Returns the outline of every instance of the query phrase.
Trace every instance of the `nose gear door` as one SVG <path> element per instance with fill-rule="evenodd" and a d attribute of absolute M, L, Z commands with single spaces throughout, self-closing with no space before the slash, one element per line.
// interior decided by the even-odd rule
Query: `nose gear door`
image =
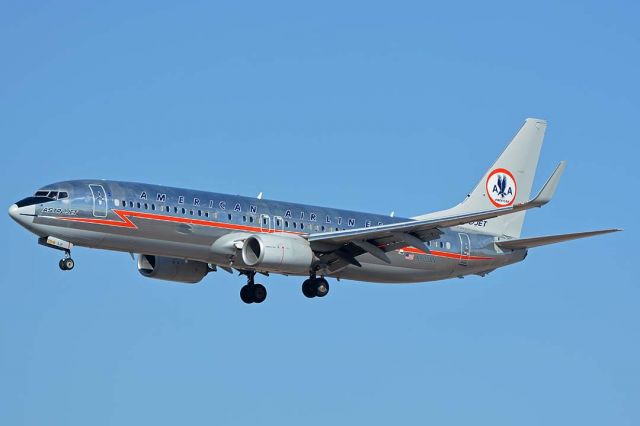
<path fill-rule="evenodd" d="M 106 217 L 108 212 L 107 199 L 106 193 L 102 185 L 94 184 L 90 184 L 89 187 L 91 191 L 93 199 L 93 217 Z"/>

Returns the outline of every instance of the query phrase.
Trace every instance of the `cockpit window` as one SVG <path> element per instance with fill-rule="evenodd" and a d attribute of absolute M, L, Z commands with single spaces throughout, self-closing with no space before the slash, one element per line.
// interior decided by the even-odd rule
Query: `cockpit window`
<path fill-rule="evenodd" d="M 52 200 L 68 198 L 68 192 L 57 191 L 45 190 L 39 190 L 35 192 L 34 196 L 37 197 L 44 197 L 48 198 Z"/>

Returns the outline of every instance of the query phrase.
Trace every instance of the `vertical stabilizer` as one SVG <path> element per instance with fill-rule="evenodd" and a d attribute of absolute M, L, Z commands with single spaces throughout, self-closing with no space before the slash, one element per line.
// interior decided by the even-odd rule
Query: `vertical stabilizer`
<path fill-rule="evenodd" d="M 487 210 L 504 207 L 525 202 L 529 200 L 543 140 L 546 128 L 546 121 L 541 119 L 528 118 L 515 136 L 495 162 L 487 171 L 468 196 L 458 205 L 448 210 L 452 213 L 460 213 Z M 516 238 L 520 236 L 525 216 L 525 211 L 487 220 L 485 226 L 463 225 L 471 229 L 498 235 L 504 235 Z M 429 218 L 430 214 L 415 217 L 421 219 Z"/>

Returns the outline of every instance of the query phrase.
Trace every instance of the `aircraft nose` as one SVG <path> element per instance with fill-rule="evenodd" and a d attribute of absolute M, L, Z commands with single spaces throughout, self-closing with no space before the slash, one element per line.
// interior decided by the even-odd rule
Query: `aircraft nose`
<path fill-rule="evenodd" d="M 9 207 L 8 213 L 11 218 L 21 225 L 25 227 L 29 227 L 32 223 L 35 215 L 35 205 L 20 207 L 16 204 L 14 204 Z"/>
<path fill-rule="evenodd" d="M 16 204 L 12 204 L 9 208 L 8 213 L 13 219 L 17 221 L 18 219 L 19 214 L 18 211 L 19 209 L 17 205 Z"/>

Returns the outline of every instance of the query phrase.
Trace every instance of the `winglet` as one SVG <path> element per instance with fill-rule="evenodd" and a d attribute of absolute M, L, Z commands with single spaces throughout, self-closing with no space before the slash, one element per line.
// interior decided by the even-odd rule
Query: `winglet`
<path fill-rule="evenodd" d="M 546 204 L 551 200 L 554 195 L 561 177 L 566 167 L 567 161 L 561 161 L 556 168 L 553 173 L 546 182 L 536 197 L 527 203 L 524 203 L 534 207 L 540 207 Z"/>

